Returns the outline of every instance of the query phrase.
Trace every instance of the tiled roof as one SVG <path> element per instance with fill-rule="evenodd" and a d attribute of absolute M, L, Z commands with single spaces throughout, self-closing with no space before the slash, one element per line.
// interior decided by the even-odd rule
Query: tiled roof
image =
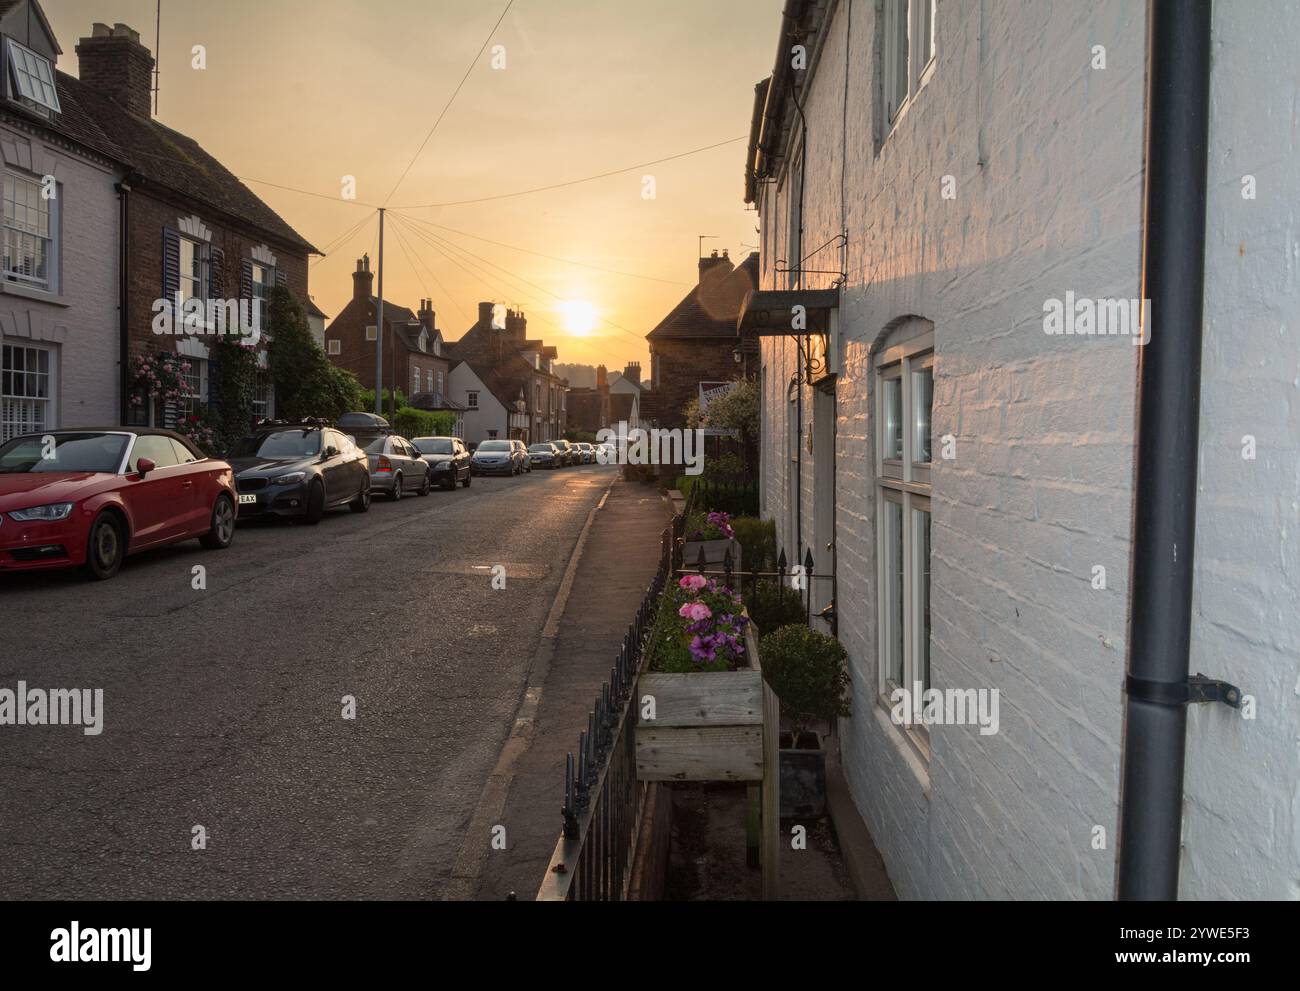
<path fill-rule="evenodd" d="M 61 111 L 52 119 L 28 110 L 21 106 L 7 102 L 0 105 L 6 115 L 24 120 L 74 141 L 124 166 L 129 164 L 126 153 L 100 126 L 87 104 L 94 96 L 78 79 L 59 72 L 55 75 Z"/>
<path fill-rule="evenodd" d="M 682 338 L 736 338 L 736 323 L 741 304 L 746 294 L 759 285 L 759 256 L 755 251 L 742 264 L 726 274 L 705 275 L 701 284 L 692 289 L 670 313 L 647 335 L 647 339 Z"/>
<path fill-rule="evenodd" d="M 77 108 L 77 126 L 87 128 L 86 144 L 132 166 L 138 175 L 134 184 L 144 192 L 152 183 L 219 211 L 307 253 L 320 253 L 263 201 L 194 140 L 153 119 L 128 112 L 117 103 L 61 71 L 56 75 L 62 103 L 64 93 L 72 94 Z M 100 143 L 112 137 L 107 147 Z"/>
<path fill-rule="evenodd" d="M 411 396 L 409 401 L 414 408 L 427 411 L 445 411 L 462 412 L 466 410 L 465 406 L 447 398 L 444 394 L 437 392 L 422 392 Z"/>

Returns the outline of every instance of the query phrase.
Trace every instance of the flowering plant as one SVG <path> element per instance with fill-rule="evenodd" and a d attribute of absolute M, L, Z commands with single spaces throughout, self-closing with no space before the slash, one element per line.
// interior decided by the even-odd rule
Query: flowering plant
<path fill-rule="evenodd" d="M 688 529 L 689 535 L 687 539 L 691 541 L 704 541 L 724 539 L 734 539 L 734 531 L 730 523 L 731 519 L 730 514 L 722 512 L 710 512 L 706 515 L 702 513 L 692 515 Z"/>
<path fill-rule="evenodd" d="M 187 394 L 185 375 L 190 369 L 190 363 L 177 355 L 168 353 L 138 354 L 130 366 L 133 376 L 129 389 L 131 396 L 131 405 L 144 406 L 146 395 L 154 395 L 163 402 L 177 402 Z"/>
<path fill-rule="evenodd" d="M 651 635 L 652 669 L 669 672 L 726 671 L 741 667 L 745 654 L 744 633 L 748 623 L 740 596 L 717 581 L 700 575 L 686 575 L 665 592 L 660 614 Z"/>
<path fill-rule="evenodd" d="M 176 433 L 186 437 L 205 453 L 211 455 L 216 454 L 219 446 L 217 426 L 206 407 L 199 407 L 195 412 L 183 415 L 175 428 Z"/>

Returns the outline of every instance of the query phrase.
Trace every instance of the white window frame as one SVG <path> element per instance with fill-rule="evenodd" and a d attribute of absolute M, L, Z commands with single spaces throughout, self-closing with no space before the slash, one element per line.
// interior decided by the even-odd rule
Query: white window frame
<path fill-rule="evenodd" d="M 272 379 L 269 371 L 265 369 L 258 369 L 255 374 L 254 387 L 252 406 L 255 417 L 270 419 L 274 417 L 274 391 Z"/>
<path fill-rule="evenodd" d="M 918 94 L 934 73 L 937 53 L 935 27 L 937 16 L 937 0 L 884 0 L 882 7 L 881 82 L 882 107 L 887 133 L 899 122 Z M 898 37 L 900 17 L 905 20 L 906 54 L 899 50 Z M 902 58 L 907 60 L 904 69 L 906 93 L 898 90 L 898 75 Z"/>
<path fill-rule="evenodd" d="M 208 376 L 208 360 L 186 356 L 182 360 L 189 363 L 190 371 L 182 375 L 182 380 L 186 390 L 178 405 L 179 413 L 183 416 L 191 415 L 206 407 L 209 387 Z M 197 391 L 191 391 L 196 379 L 197 381 Z"/>
<path fill-rule="evenodd" d="M 4 377 L 0 373 L 0 444 L 17 436 L 57 428 L 57 386 L 58 352 L 53 348 L 35 345 L 27 341 L 6 340 L 0 343 L 0 372 L 10 372 L 9 389 L 4 388 Z M 46 371 L 30 370 L 27 366 L 29 355 L 46 354 Z M 15 354 L 18 350 L 24 352 L 23 369 L 19 372 L 13 367 Z M 45 396 L 31 394 L 40 392 L 41 377 L 44 377 Z M 23 375 L 22 388 L 17 387 L 14 375 Z M 34 384 L 29 377 L 34 375 L 36 379 Z M 36 386 L 35 390 L 28 388 L 32 384 Z"/>
<path fill-rule="evenodd" d="M 414 366 L 412 380 L 413 384 L 412 397 L 421 391 L 420 386 L 422 380 L 420 368 Z"/>
<path fill-rule="evenodd" d="M 263 314 L 267 311 L 276 282 L 276 267 L 253 259 L 250 263 L 251 272 L 252 298 L 260 300 Z"/>
<path fill-rule="evenodd" d="M 341 355 L 341 339 L 329 339 L 327 342 L 327 354 L 333 356 L 337 356 Z"/>
<path fill-rule="evenodd" d="M 61 112 L 53 68 L 49 59 L 27 47 L 12 38 L 8 38 L 8 60 L 11 73 L 10 77 L 16 98 L 24 104 L 38 109 L 55 113 Z"/>
<path fill-rule="evenodd" d="M 471 410 L 477 410 L 479 407 L 479 391 L 467 391 L 467 408 Z"/>
<path fill-rule="evenodd" d="M 377 325 L 368 325 L 365 330 L 365 338 L 367 342 L 373 342 L 377 340 Z"/>
<path fill-rule="evenodd" d="M 179 264 L 178 263 L 179 283 L 183 303 L 191 299 L 198 299 L 206 303 L 207 291 L 210 287 L 210 263 L 209 244 L 196 238 L 180 235 Z M 186 245 L 193 247 L 192 259 L 198 261 L 198 273 L 194 273 L 192 265 L 187 267 L 185 263 Z M 204 314 L 208 313 L 205 305 Z"/>
<path fill-rule="evenodd" d="M 883 348 L 874 362 L 875 385 L 876 523 L 878 634 L 878 680 L 879 702 L 887 711 L 895 707 L 890 695 L 899 687 L 914 695 L 916 682 L 928 689 L 922 675 L 923 649 L 928 657 L 930 645 L 924 634 L 925 577 L 929 563 L 922 560 L 922 515 L 932 513 L 931 464 L 915 462 L 918 414 L 913 393 L 913 373 L 934 369 L 934 335 L 931 329 Z M 899 506 L 903 540 L 902 616 L 903 626 L 902 685 L 894 681 L 888 668 L 888 651 L 896 636 L 892 606 L 893 577 L 889 574 L 890 549 L 887 545 L 886 518 L 891 503 Z M 885 459 L 885 381 L 898 380 L 901 392 L 903 450 L 901 459 Z M 928 729 L 919 723 L 899 726 L 927 761 L 930 753 Z M 930 416 L 932 458 L 934 453 L 932 388 Z M 931 560 L 933 556 L 933 519 L 931 515 Z"/>
<path fill-rule="evenodd" d="M 57 293 L 59 248 L 58 186 L 54 198 L 47 199 L 42 195 L 43 185 L 40 179 L 7 168 L 3 174 L 3 200 L 4 254 L 11 262 L 3 266 L 3 280 L 46 292 Z M 44 246 L 45 277 L 12 270 L 11 243 L 16 243 L 20 254 L 23 245 L 29 239 Z M 30 223 L 19 223 L 16 214 L 20 206 L 26 211 L 36 210 L 38 224 L 33 228 Z M 46 235 L 40 233 L 40 222 L 43 211 Z M 20 204 L 18 198 L 20 188 L 24 195 L 24 202 Z M 14 215 L 11 219 L 11 201 Z"/>

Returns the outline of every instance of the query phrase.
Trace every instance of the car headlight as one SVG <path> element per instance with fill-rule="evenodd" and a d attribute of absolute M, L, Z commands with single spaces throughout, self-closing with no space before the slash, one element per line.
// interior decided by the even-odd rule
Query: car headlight
<path fill-rule="evenodd" d="M 14 521 L 60 521 L 65 519 L 70 515 L 75 503 L 65 503 L 51 504 L 8 513 Z"/>
<path fill-rule="evenodd" d="M 307 476 L 306 472 L 292 472 L 287 474 L 279 476 L 273 479 L 271 484 L 284 486 L 298 484 L 304 481 Z"/>

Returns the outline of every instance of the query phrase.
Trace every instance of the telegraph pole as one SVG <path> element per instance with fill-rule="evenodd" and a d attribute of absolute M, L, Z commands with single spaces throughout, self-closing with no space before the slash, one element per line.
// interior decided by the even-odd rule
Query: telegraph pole
<path fill-rule="evenodd" d="M 378 291 L 376 338 L 375 414 L 383 415 L 382 400 L 383 360 L 383 333 L 384 325 L 383 318 L 384 304 L 383 285 L 384 263 L 384 229 L 385 209 L 381 207 L 379 211 Z"/>

